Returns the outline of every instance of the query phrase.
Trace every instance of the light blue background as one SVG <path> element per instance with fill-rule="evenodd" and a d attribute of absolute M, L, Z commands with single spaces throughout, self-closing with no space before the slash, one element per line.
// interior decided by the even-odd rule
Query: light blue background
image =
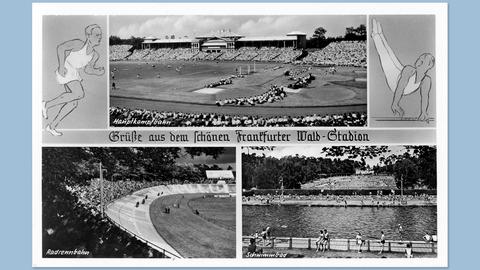
<path fill-rule="evenodd" d="M 1 170 L 1 220 L 0 269 L 31 269 L 31 263 L 31 44 L 31 1 L 18 0 L 16 1 L 2 1 L 1 32 L 0 90 L 2 94 L 0 111 L 2 124 L 0 132 L 2 145 Z M 478 1 L 449 1 L 449 158 L 449 269 L 472 269 L 478 267 L 479 248 L 478 243 L 479 206 L 478 197 L 480 177 L 476 171 L 479 165 L 478 150 L 479 119 L 471 117 L 476 114 L 479 107 L 480 89 L 477 83 L 479 58 L 478 54 L 480 46 L 478 33 L 480 5 Z"/>

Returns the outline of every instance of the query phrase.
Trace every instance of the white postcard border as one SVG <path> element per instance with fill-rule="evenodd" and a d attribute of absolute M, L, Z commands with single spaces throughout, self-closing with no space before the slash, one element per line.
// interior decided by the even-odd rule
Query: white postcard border
<path fill-rule="evenodd" d="M 321 3 L 197 3 L 130 3 L 67 3 L 33 3 L 32 8 L 32 266 L 37 267 L 231 267 L 364 267 L 448 267 L 448 261 L 448 108 L 448 4 L 426 4 L 338 3 L 333 4 Z M 438 230 L 441 241 L 438 246 L 438 258 L 389 259 L 334 259 L 248 259 L 238 257 L 238 250 L 236 259 L 92 259 L 76 259 L 42 258 L 41 253 L 42 236 L 41 231 L 41 163 L 42 129 L 41 113 L 42 85 L 41 71 L 42 63 L 42 15 L 162 15 L 164 14 L 175 15 L 201 14 L 206 15 L 275 15 L 284 14 L 295 15 L 362 14 L 367 15 L 386 14 L 432 14 L 436 15 L 437 101 L 437 131 L 438 171 Z M 237 220 L 237 242 L 241 235 L 241 220 Z M 240 160 L 237 160 L 237 168 L 241 169 Z M 237 159 L 241 149 L 237 146 Z M 237 245 L 237 250 L 242 245 L 241 240 Z M 112 146 L 110 143 L 96 146 Z M 241 209 L 241 205 L 237 205 L 237 211 Z M 242 183 L 240 176 L 238 182 Z M 242 197 L 237 197 L 237 201 Z M 241 213 L 237 213 L 237 218 Z"/>

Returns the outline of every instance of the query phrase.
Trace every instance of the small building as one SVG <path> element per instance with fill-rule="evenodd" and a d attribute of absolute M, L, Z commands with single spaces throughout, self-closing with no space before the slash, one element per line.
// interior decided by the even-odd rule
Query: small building
<path fill-rule="evenodd" d="M 201 50 L 207 52 L 220 52 L 226 50 L 231 50 L 235 49 L 235 40 L 228 38 L 214 38 L 203 42 L 201 46 Z"/>
<path fill-rule="evenodd" d="M 305 49 L 306 47 L 306 33 L 305 33 L 298 31 L 294 31 L 286 34 L 288 35 L 286 36 L 296 37 L 295 48 L 300 49 Z"/>
<path fill-rule="evenodd" d="M 264 47 L 269 47 L 286 48 L 288 47 L 296 49 L 306 49 L 306 34 L 298 31 L 294 31 L 287 34 L 288 35 L 276 36 L 253 36 L 240 38 L 237 42 L 237 47 L 255 47 L 259 48 Z"/>
<path fill-rule="evenodd" d="M 235 182 L 235 178 L 232 171 L 230 170 L 206 170 L 206 175 L 208 180 L 212 181 L 216 181 L 218 182 L 222 181 L 224 183 L 233 183 Z"/>
<path fill-rule="evenodd" d="M 269 47 L 303 49 L 306 49 L 306 33 L 296 31 L 290 32 L 285 35 L 275 36 L 245 36 L 225 29 L 218 31 L 196 36 L 194 39 L 182 38 L 184 39 L 176 38 L 173 34 L 169 39 L 167 35 L 165 39 L 158 39 L 154 37 L 146 37 L 142 45 L 142 49 L 148 49 L 169 48 L 173 49 L 178 48 L 190 48 L 207 52 L 222 52 L 222 51 L 238 49 L 244 47 L 255 47 L 259 48 L 264 47 Z"/>
<path fill-rule="evenodd" d="M 153 49 L 168 48 L 172 49 L 181 48 L 191 48 L 193 39 L 146 39 L 142 43 L 142 49 Z"/>

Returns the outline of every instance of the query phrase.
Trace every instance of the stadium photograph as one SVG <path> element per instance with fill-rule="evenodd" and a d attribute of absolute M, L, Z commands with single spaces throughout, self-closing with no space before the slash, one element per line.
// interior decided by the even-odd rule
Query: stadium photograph
<path fill-rule="evenodd" d="M 332 146 L 309 145 L 290 147 L 242 147 L 242 253 L 245 258 L 436 258 L 438 249 L 437 210 L 437 179 L 436 146 L 420 145 Z"/>
<path fill-rule="evenodd" d="M 208 148 L 195 147 L 189 148 L 157 147 L 43 147 L 42 155 L 42 258 L 235 258 L 236 252 L 235 215 L 236 211 L 235 202 L 235 148 L 212 147 Z"/>
<path fill-rule="evenodd" d="M 230 16 L 177 15 L 173 16 L 109 16 L 109 41 L 110 127 L 252 127 L 367 126 L 367 77 L 366 16 L 362 15 Z"/>

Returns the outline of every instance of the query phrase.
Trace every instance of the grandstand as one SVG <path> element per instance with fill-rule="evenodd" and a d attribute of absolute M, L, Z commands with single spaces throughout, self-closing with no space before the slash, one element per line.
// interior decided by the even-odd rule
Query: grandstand
<path fill-rule="evenodd" d="M 132 45 L 111 45 L 109 49 L 110 59 L 110 61 L 114 61 L 123 60 L 128 56 L 131 54 L 130 50 L 132 47 Z"/>
<path fill-rule="evenodd" d="M 306 65 L 333 66 L 343 66 L 366 67 L 367 60 L 366 53 L 366 43 L 363 41 L 342 41 L 330 43 L 326 48 L 318 50 L 310 50 L 304 53 L 301 49 L 297 49 L 293 47 L 273 47 L 269 46 L 263 47 L 248 46 L 226 50 L 201 50 L 190 48 L 180 47 L 170 47 L 148 48 L 137 49 L 131 54 L 131 45 L 114 45 L 110 46 L 110 61 L 124 60 L 141 61 L 153 61 L 174 60 L 197 61 L 201 60 L 208 61 L 218 60 L 225 61 L 254 61 L 263 62 L 296 63 Z"/>
<path fill-rule="evenodd" d="M 235 196 L 235 185 L 219 184 L 187 184 L 183 185 L 162 185 L 146 188 L 140 190 L 116 200 L 107 205 L 105 212 L 109 219 L 119 227 L 143 241 L 153 248 L 165 253 L 167 256 L 176 258 L 193 257 L 201 252 L 202 255 L 207 254 L 215 257 L 214 253 L 221 253 L 221 251 L 215 250 L 205 251 L 205 247 L 210 243 L 214 244 L 218 239 L 218 237 L 226 237 L 230 240 L 235 239 L 235 232 L 220 228 L 214 223 L 195 215 L 188 207 L 188 200 L 205 195 L 223 194 L 233 197 Z M 205 232 L 204 238 L 189 242 L 189 248 L 181 244 L 183 239 L 176 239 L 172 241 L 171 234 L 176 229 L 171 227 L 160 227 L 150 213 L 157 213 L 160 209 L 151 209 L 156 200 L 159 200 L 162 204 L 166 201 L 168 205 L 175 208 L 171 214 L 167 214 L 166 218 L 171 217 L 168 215 L 178 215 L 176 219 L 185 226 L 184 230 L 188 230 L 189 220 L 193 220 L 197 227 L 193 229 Z M 228 254 L 235 256 L 235 241 L 228 243 L 223 243 L 231 247 Z M 219 230 L 223 230 L 225 234 L 215 237 Z M 190 234 L 194 235 L 193 230 Z"/>
<path fill-rule="evenodd" d="M 342 41 L 340 42 L 333 42 L 321 50 L 313 51 L 308 54 L 302 61 L 305 64 L 327 65 L 332 66 L 351 66 L 366 67 L 367 60 L 366 53 L 366 43 L 362 41 Z"/>
<path fill-rule="evenodd" d="M 155 37 L 146 37 L 142 43 L 141 48 L 137 48 L 132 54 L 132 45 L 112 45 L 110 49 L 110 60 L 114 61 L 126 59 L 133 60 L 159 61 L 164 60 L 192 60 L 255 61 L 288 63 L 298 61 L 302 64 L 333 66 L 347 66 L 366 67 L 366 41 L 347 41 L 333 42 L 322 49 L 305 51 L 306 34 L 298 31 L 291 32 L 284 36 L 247 37 L 227 31 L 221 31 L 199 36 L 193 39 L 184 38 L 172 39 L 159 39 Z"/>
<path fill-rule="evenodd" d="M 120 126 L 365 126 L 367 117 L 366 66 L 366 41 L 346 41 L 332 42 L 324 48 L 317 50 L 305 49 L 305 34 L 300 32 L 291 32 L 284 36 L 268 37 L 250 37 L 224 30 L 219 32 L 197 36 L 193 39 L 171 37 L 162 39 L 146 37 L 139 49 L 121 45 L 111 46 L 110 67 L 115 85 L 110 93 L 110 126 Z"/>
<path fill-rule="evenodd" d="M 353 189 L 360 190 L 358 189 L 364 190 L 397 189 L 395 179 L 392 175 L 349 175 L 347 176 L 336 176 L 318 179 L 308 183 L 302 184 L 301 189 L 312 189 L 335 190 L 340 189 L 342 190 Z"/>
<path fill-rule="evenodd" d="M 253 36 L 249 37 L 235 33 L 229 30 L 224 29 L 206 34 L 197 36 L 193 39 L 185 38 L 168 38 L 162 39 L 154 37 L 149 37 L 145 38 L 142 44 L 142 49 L 174 48 L 191 48 L 192 50 L 210 52 L 221 52 L 249 46 L 259 48 L 272 46 L 285 48 L 290 47 L 298 49 L 304 49 L 306 46 L 306 34 L 302 32 L 296 31 L 290 32 L 283 36 Z"/>

